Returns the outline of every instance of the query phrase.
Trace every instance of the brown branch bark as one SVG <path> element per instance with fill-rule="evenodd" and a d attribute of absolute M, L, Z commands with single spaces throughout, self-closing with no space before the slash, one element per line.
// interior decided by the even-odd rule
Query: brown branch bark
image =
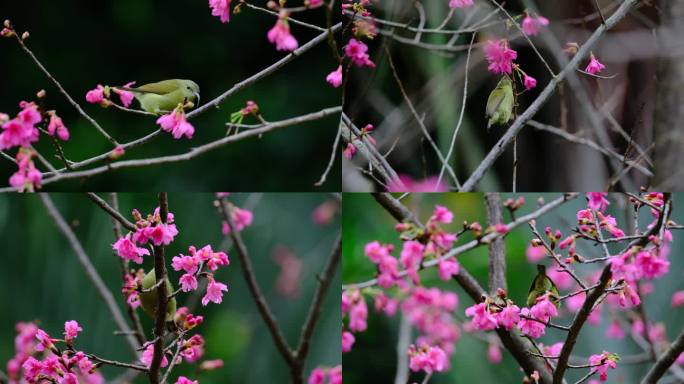
<path fill-rule="evenodd" d="M 679 355 L 684 352 L 684 331 L 682 331 L 677 338 L 671 345 L 669 349 L 662 355 L 660 357 L 644 377 L 641 382 L 641 384 L 655 384 L 672 365 Z"/>
<path fill-rule="evenodd" d="M 160 381 L 160 368 L 163 356 L 165 327 L 168 298 L 167 286 L 164 282 L 167 278 L 167 271 L 165 265 L 165 250 L 163 245 L 154 247 L 154 268 L 157 287 L 157 302 L 154 326 L 154 334 L 155 338 L 153 358 L 150 365 L 149 379 L 151 384 L 158 384 Z M 165 224 L 167 222 L 168 210 L 168 201 L 166 192 L 159 192 L 159 210 L 161 223 Z"/>
<path fill-rule="evenodd" d="M 135 224 L 126 219 L 118 210 L 118 209 L 111 206 L 104 200 L 95 194 L 96 193 L 89 192 L 85 194 L 97 205 L 111 216 L 115 220 L 122 225 L 127 229 L 135 232 L 136 228 Z M 121 232 L 117 235 L 121 238 Z"/>

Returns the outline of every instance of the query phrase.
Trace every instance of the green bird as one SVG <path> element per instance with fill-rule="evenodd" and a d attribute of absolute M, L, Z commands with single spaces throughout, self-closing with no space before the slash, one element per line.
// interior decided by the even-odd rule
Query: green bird
<path fill-rule="evenodd" d="M 546 266 L 539 264 L 537 266 L 538 273 L 534 279 L 530 287 L 527 299 L 527 304 L 529 308 L 536 303 L 538 297 L 544 296 L 549 291 L 551 294 L 551 300 L 557 307 L 561 307 L 558 300 L 559 292 L 554 282 L 546 275 Z"/>
<path fill-rule="evenodd" d="M 153 83 L 146 84 L 135 88 L 121 87 L 117 88 L 132 92 L 134 96 L 138 101 L 142 109 L 148 112 L 156 114 L 161 114 L 169 112 L 176 108 L 180 104 L 189 101 L 198 106 L 200 99 L 200 88 L 194 81 L 181 79 L 171 79 Z"/>
<path fill-rule="evenodd" d="M 512 118 L 512 114 L 514 99 L 511 79 L 507 76 L 503 76 L 498 83 L 496 88 L 489 95 L 486 107 L 486 116 L 488 120 L 487 130 L 488 129 L 495 124 L 505 125 Z"/>
<path fill-rule="evenodd" d="M 139 296 L 142 308 L 150 317 L 155 318 L 158 296 L 157 289 L 154 289 L 148 292 L 141 292 Z M 148 290 L 156 284 L 156 279 L 155 270 L 153 269 L 146 274 L 142 281 L 143 289 Z M 177 305 L 175 297 L 168 301 L 166 313 L 166 322 L 169 323 L 169 322 L 173 323 Z M 166 282 L 167 293 L 170 295 L 174 291 L 173 287 L 168 278 L 167 277 Z"/>

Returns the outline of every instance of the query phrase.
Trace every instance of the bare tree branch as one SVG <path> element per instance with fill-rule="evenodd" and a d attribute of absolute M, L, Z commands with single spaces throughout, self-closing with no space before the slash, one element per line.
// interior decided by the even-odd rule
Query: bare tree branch
<path fill-rule="evenodd" d="M 493 296 L 499 288 L 507 290 L 506 279 L 506 253 L 505 242 L 502 237 L 498 237 L 489 243 L 489 291 Z M 496 193 L 485 193 L 485 199 L 488 223 L 491 226 L 502 223 L 501 200 L 500 194 Z"/>
<path fill-rule="evenodd" d="M 167 284 L 165 284 L 167 277 L 167 272 L 165 264 L 165 250 L 163 245 L 154 246 L 154 268 L 157 287 L 157 300 L 154 327 L 154 334 L 155 338 L 153 358 L 150 364 L 149 373 L 149 379 L 151 384 L 158 384 L 160 381 L 160 368 L 162 360 L 164 356 L 164 337 L 168 299 Z M 159 210 L 161 225 L 166 224 L 168 217 L 168 200 L 166 192 L 159 192 Z"/>
<path fill-rule="evenodd" d="M 677 357 L 684 352 L 684 331 L 682 331 L 674 342 L 670 346 L 666 352 L 662 355 L 660 357 L 644 377 L 641 382 L 641 384 L 655 384 L 673 364 Z"/>

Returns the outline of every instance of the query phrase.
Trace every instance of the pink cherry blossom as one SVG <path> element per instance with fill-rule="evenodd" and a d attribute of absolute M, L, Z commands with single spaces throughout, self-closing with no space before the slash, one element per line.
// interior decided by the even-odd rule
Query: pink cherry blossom
<path fill-rule="evenodd" d="M 535 17 L 528 14 L 522 21 L 522 27 L 523 33 L 529 36 L 533 36 L 539 33 L 539 26 L 546 26 L 549 24 L 549 20 L 542 16 Z"/>
<path fill-rule="evenodd" d="M 200 383 L 196 380 L 193 381 L 184 376 L 179 376 L 175 384 L 198 384 Z"/>
<path fill-rule="evenodd" d="M 491 330 L 497 328 L 497 321 L 496 317 L 489 312 L 488 306 L 484 303 L 477 303 L 470 307 L 466 308 L 465 313 L 467 317 L 472 317 L 472 324 L 476 330 Z"/>
<path fill-rule="evenodd" d="M 179 139 L 184 136 L 189 139 L 191 139 L 195 131 L 193 126 L 186 120 L 185 113 L 180 109 L 176 109 L 170 113 L 162 116 L 157 119 L 156 122 L 164 131 L 172 133 L 172 135 L 175 139 Z"/>
<path fill-rule="evenodd" d="M 521 318 L 517 325 L 523 335 L 528 335 L 532 338 L 538 338 L 545 334 L 545 325 L 541 322 L 534 320 L 528 318 L 532 317 L 530 312 L 528 308 L 522 308 L 520 312 Z"/>
<path fill-rule="evenodd" d="M 343 151 L 343 155 L 346 159 L 351 160 L 357 151 L 356 147 L 350 142 L 347 145 Z"/>
<path fill-rule="evenodd" d="M 547 270 L 547 276 L 556 284 L 558 288 L 563 290 L 571 288 L 574 282 L 573 278 L 568 272 L 560 270 L 554 267 Z"/>
<path fill-rule="evenodd" d="M 134 94 L 130 91 L 118 88 L 111 88 L 114 92 L 118 94 L 121 101 L 124 107 L 129 107 L 131 104 L 134 98 Z M 123 86 L 124 88 L 128 88 L 134 85 L 136 81 L 133 81 L 128 83 Z"/>
<path fill-rule="evenodd" d="M 337 88 L 341 85 L 343 80 L 342 75 L 342 67 L 341 65 L 334 71 L 333 71 L 327 75 L 326 80 L 327 82 L 335 88 Z"/>
<path fill-rule="evenodd" d="M 639 296 L 635 289 L 633 289 L 629 283 L 625 282 L 624 287 L 620 290 L 618 294 L 619 300 L 619 305 L 624 308 L 628 308 L 633 307 L 639 305 L 641 301 Z M 626 300 L 629 299 L 629 302 Z"/>
<path fill-rule="evenodd" d="M 383 311 L 386 315 L 390 316 L 394 316 L 398 308 L 399 302 L 397 299 L 391 298 L 387 296 L 381 292 L 375 296 L 374 306 L 376 311 Z"/>
<path fill-rule="evenodd" d="M 642 276 L 647 279 L 652 279 L 660 277 L 666 274 L 669 269 L 670 262 L 661 257 L 659 257 L 648 251 L 642 251 L 637 254 L 635 262 L 636 266 L 640 269 Z"/>
<path fill-rule="evenodd" d="M 54 113 L 50 113 L 50 120 L 47 129 L 49 135 L 53 136 L 56 134 L 59 139 L 63 141 L 67 141 L 70 135 L 68 129 L 63 123 L 61 118 L 57 114 L 53 112 Z"/>
<path fill-rule="evenodd" d="M 446 260 L 442 260 L 439 262 L 438 269 L 439 275 L 442 280 L 446 281 L 451 280 L 452 276 L 456 276 L 460 271 L 460 265 L 455 258 L 451 258 Z"/>
<path fill-rule="evenodd" d="M 427 373 L 444 371 L 448 365 L 448 361 L 446 353 L 440 347 L 436 346 L 422 345 L 416 349 L 416 345 L 410 344 L 408 352 L 410 358 L 409 365 L 410 369 L 415 372 L 419 371 L 423 371 Z"/>
<path fill-rule="evenodd" d="M 24 148 L 20 148 L 16 156 L 18 168 L 17 172 L 12 175 L 9 180 L 9 184 L 19 192 L 23 192 L 25 191 L 32 192 L 39 188 L 42 178 L 41 172 L 37 170 L 34 163 L 31 159 L 33 155 L 33 151 Z"/>
<path fill-rule="evenodd" d="M 378 241 L 374 241 L 365 245 L 364 250 L 365 255 L 374 263 L 377 264 L 385 257 L 390 256 L 390 251 L 391 253 L 390 247 L 382 245 Z"/>
<path fill-rule="evenodd" d="M 222 302 L 222 298 L 223 294 L 222 291 L 228 291 L 228 287 L 224 284 L 216 281 L 210 276 L 209 281 L 206 289 L 206 293 L 202 300 L 202 305 L 206 306 L 210 301 L 219 304 Z"/>
<path fill-rule="evenodd" d="M 526 256 L 528 261 L 535 264 L 546 257 L 546 249 L 542 246 L 535 246 L 531 244 L 527 246 L 526 252 Z"/>
<path fill-rule="evenodd" d="M 449 209 L 445 207 L 437 204 L 430 219 L 431 222 L 448 224 L 452 222 L 453 218 L 453 213 Z"/>
<path fill-rule="evenodd" d="M 449 7 L 452 8 L 465 8 L 470 7 L 474 5 L 473 0 L 450 0 L 449 3 Z"/>
<path fill-rule="evenodd" d="M 287 19 L 287 14 L 281 14 L 274 27 L 267 33 L 267 37 L 270 42 L 275 44 L 278 51 L 294 51 L 298 46 L 298 42 L 290 32 L 290 28 Z"/>
<path fill-rule="evenodd" d="M 104 93 L 105 89 L 102 85 L 98 84 L 97 87 L 87 92 L 86 96 L 86 100 L 90 103 L 96 104 L 101 103 L 104 101 L 105 97 Z"/>
<path fill-rule="evenodd" d="M 414 282 L 414 283 L 418 284 L 419 280 L 417 273 L 417 269 L 419 268 L 423 258 L 423 254 L 425 250 L 424 245 L 419 242 L 415 241 L 407 241 L 403 243 L 403 248 L 400 255 L 400 260 L 402 265 L 408 272 L 411 276 Z"/>
<path fill-rule="evenodd" d="M 37 351 L 51 350 L 55 348 L 55 347 L 52 340 L 48 334 L 43 330 L 42 329 L 38 329 L 35 334 L 35 338 L 39 341 L 39 344 L 35 347 Z"/>
<path fill-rule="evenodd" d="M 310 384 L 324 384 L 325 380 L 327 376 L 326 372 L 321 368 L 317 368 L 313 369 L 308 379 L 307 383 Z"/>
<path fill-rule="evenodd" d="M 172 266 L 175 271 L 183 270 L 189 274 L 193 274 L 197 271 L 199 262 L 197 258 L 190 256 L 179 255 L 181 256 L 176 256 L 172 258 Z"/>
<path fill-rule="evenodd" d="M 231 217 L 236 231 L 239 232 L 243 230 L 247 227 L 251 225 L 253 221 L 253 214 L 251 211 L 237 207 L 235 207 L 232 211 Z M 224 235 L 228 235 L 230 232 L 230 227 L 227 222 L 223 221 L 222 232 Z"/>
<path fill-rule="evenodd" d="M 537 80 L 534 78 L 526 74 L 525 73 L 523 82 L 526 89 L 529 90 L 537 86 Z"/>
<path fill-rule="evenodd" d="M 513 60 L 517 58 L 517 52 L 509 48 L 508 40 L 502 39 L 501 40 L 487 41 L 484 49 L 486 58 L 489 64 L 488 68 L 492 73 L 499 74 L 503 73 L 512 74 L 512 66 Z"/>
<path fill-rule="evenodd" d="M 225 23 L 229 22 L 230 18 L 230 6 L 231 0 L 209 0 L 209 5 L 212 10 L 212 16 L 216 16 L 220 17 L 221 23 Z"/>
<path fill-rule="evenodd" d="M 674 309 L 675 308 L 684 305 L 684 290 L 683 290 L 675 292 L 672 296 L 671 300 L 671 304 Z"/>
<path fill-rule="evenodd" d="M 27 147 L 39 139 L 39 130 L 34 126 L 42 120 L 41 116 L 37 109 L 36 103 L 28 103 L 23 101 L 19 104 L 22 109 L 15 119 L 10 120 L 2 124 L 3 131 L 0 134 L 0 150 L 5 150 L 16 146 Z"/>
<path fill-rule="evenodd" d="M 77 337 L 78 332 L 83 330 L 79 325 L 77 321 L 73 320 L 65 322 L 65 338 L 68 342 L 72 340 Z"/>
<path fill-rule="evenodd" d="M 585 67 L 585 72 L 587 72 L 591 74 L 597 74 L 601 72 L 605 67 L 593 54 L 591 54 L 590 61 L 586 68 Z"/>
<path fill-rule="evenodd" d="M 343 353 L 350 352 L 355 342 L 355 337 L 352 333 L 347 331 L 343 331 L 342 334 L 342 351 Z"/>
<path fill-rule="evenodd" d="M 367 321 L 368 311 L 367 306 L 365 301 L 361 295 L 359 295 L 359 299 L 355 303 L 351 305 L 349 312 L 349 329 L 353 332 L 364 332 L 367 328 Z"/>
<path fill-rule="evenodd" d="M 548 294 L 536 299 L 538 301 L 531 307 L 530 312 L 533 317 L 537 319 L 542 321 L 547 322 L 550 318 L 558 316 L 558 310 L 556 306 L 551 302 L 549 298 L 549 294 Z"/>
<path fill-rule="evenodd" d="M 342 367 L 341 365 L 337 365 L 329 370 L 328 372 L 329 376 L 329 384 L 342 384 L 343 377 L 342 376 Z"/>
<path fill-rule="evenodd" d="M 375 64 L 371 61 L 367 52 L 369 47 L 364 43 L 358 40 L 351 38 L 345 48 L 345 55 L 350 58 L 355 65 L 359 67 L 367 66 L 368 67 L 375 67 Z"/>
<path fill-rule="evenodd" d="M 503 308 L 500 312 L 495 315 L 498 325 L 504 328 L 509 331 L 514 328 L 516 324 L 520 321 L 520 308 L 517 306 L 509 302 L 507 306 Z"/>
<path fill-rule="evenodd" d="M 131 239 L 131 233 L 129 233 L 124 237 L 120 238 L 112 245 L 112 249 L 114 249 L 120 257 L 126 260 L 130 260 L 138 264 L 142 264 L 143 260 L 143 256 L 150 255 L 149 250 L 144 248 L 138 247 L 135 244 Z"/>
<path fill-rule="evenodd" d="M 502 355 L 501 350 L 499 346 L 496 342 L 490 342 L 488 346 L 487 354 L 487 358 L 490 363 L 496 364 L 500 363 L 502 360 Z"/>
<path fill-rule="evenodd" d="M 182 275 L 179 281 L 180 285 L 181 283 L 181 288 L 183 292 L 187 292 L 195 290 L 198 286 L 198 282 L 196 278 L 193 274 L 187 273 Z"/>
<path fill-rule="evenodd" d="M 600 355 L 591 355 L 588 360 L 588 365 L 599 365 L 591 368 L 591 372 L 596 371 L 600 374 L 599 375 L 601 381 L 607 381 L 607 372 L 608 368 L 615 369 L 617 368 L 616 362 L 612 359 L 608 352 L 604 352 Z"/>
<path fill-rule="evenodd" d="M 149 344 L 141 355 L 140 360 L 145 366 L 149 368 L 151 364 L 153 358 L 154 352 L 154 344 Z M 161 366 L 162 367 L 166 367 L 168 364 L 168 360 L 166 356 L 164 355 L 162 359 Z"/>
<path fill-rule="evenodd" d="M 591 209 L 603 212 L 607 207 L 611 203 L 607 199 L 607 193 L 601 192 L 588 192 L 586 195 L 588 202 L 588 207 Z"/>

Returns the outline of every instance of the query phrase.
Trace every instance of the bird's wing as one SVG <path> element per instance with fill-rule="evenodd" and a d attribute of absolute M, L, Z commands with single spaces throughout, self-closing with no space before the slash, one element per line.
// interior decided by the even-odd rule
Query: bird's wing
<path fill-rule="evenodd" d="M 178 82 L 174 80 L 165 80 L 160 82 L 145 84 L 140 86 L 136 88 L 132 88 L 131 91 L 135 92 L 146 93 L 158 94 L 162 95 L 170 93 L 178 89 Z"/>
<path fill-rule="evenodd" d="M 486 117 L 490 117 L 493 116 L 503 101 L 504 99 L 504 95 L 496 95 L 492 93 L 489 97 L 487 102 L 486 109 Z"/>

